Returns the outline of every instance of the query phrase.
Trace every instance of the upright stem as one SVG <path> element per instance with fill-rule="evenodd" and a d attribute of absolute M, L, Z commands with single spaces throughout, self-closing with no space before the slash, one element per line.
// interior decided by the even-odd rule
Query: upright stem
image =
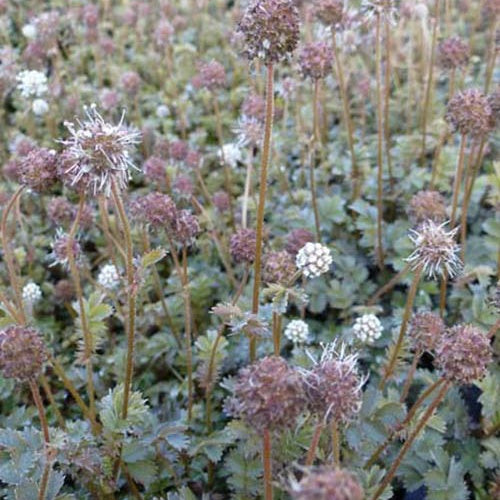
<path fill-rule="evenodd" d="M 269 430 L 264 430 L 263 435 L 263 458 L 264 480 L 264 500 L 273 500 L 272 477 L 271 449 L 271 436 Z"/>
<path fill-rule="evenodd" d="M 336 41 L 335 31 L 332 29 L 332 43 L 336 67 L 336 72 L 342 104 L 344 125 L 346 129 L 349 149 L 351 158 L 351 179 L 353 187 L 353 201 L 359 196 L 360 186 L 359 170 L 357 164 L 354 148 L 354 140 L 353 125 L 350 112 L 342 61 L 340 55 Z"/>
<path fill-rule="evenodd" d="M 316 425 L 312 439 L 308 450 L 306 459 L 305 464 L 306 466 L 310 466 L 313 464 L 316 453 L 316 450 L 318 446 L 324 425 L 322 421 L 320 421 Z"/>
<path fill-rule="evenodd" d="M 29 384 L 36 407 L 38 411 L 40 422 L 44 438 L 45 444 L 50 444 L 50 438 L 48 425 L 43 404 L 42 400 L 36 380 L 30 380 Z"/>
<path fill-rule="evenodd" d="M 126 252 L 126 266 L 127 288 L 128 305 L 127 324 L 127 347 L 126 370 L 124 384 L 124 394 L 122 412 L 122 419 L 127 419 L 130 394 L 133 375 L 135 332 L 136 298 L 134 269 L 133 258 L 133 246 L 130 225 L 125 210 L 121 196 L 115 184 L 116 183 L 112 183 L 112 192 L 113 200 L 117 209 L 124 235 Z"/>
<path fill-rule="evenodd" d="M 467 140 L 466 134 L 462 134 L 461 139 L 459 155 L 457 167 L 455 175 L 453 191 L 452 205 L 452 209 L 450 219 L 450 227 L 452 230 L 455 226 L 457 208 L 458 206 L 458 200 L 460 189 L 463 173 L 464 165 L 465 151 Z"/>
<path fill-rule="evenodd" d="M 433 84 L 433 74 L 435 62 L 436 52 L 437 36 L 440 17 L 440 0 L 436 0 L 435 11 L 435 17 L 432 36 L 431 49 L 431 56 L 429 62 L 428 75 L 426 85 L 424 105 L 422 120 L 422 143 L 421 156 L 422 162 L 424 161 L 426 148 L 427 122 Z"/>
<path fill-rule="evenodd" d="M 484 91 L 486 95 L 489 91 L 493 76 L 494 71 L 497 52 L 497 40 L 496 42 L 498 20 L 497 22 L 496 18 L 495 21 L 491 23 L 491 29 L 490 27 L 488 50 L 487 65 L 485 77 Z"/>
<path fill-rule="evenodd" d="M 376 491 L 371 500 L 377 500 L 383 493 L 385 489 L 391 482 L 405 455 L 412 445 L 433 414 L 436 409 L 444 398 L 450 386 L 450 382 L 446 382 L 434 400 L 429 406 L 417 425 L 415 429 L 407 439 L 379 487 Z"/>
<path fill-rule="evenodd" d="M 391 147 L 390 138 L 390 127 L 389 118 L 390 104 L 391 82 L 391 28 L 388 16 L 385 16 L 384 24 L 385 38 L 385 50 L 386 62 L 385 69 L 384 92 L 384 134 L 385 150 L 387 162 L 391 191 L 392 192 L 394 181 L 392 171 L 392 161 L 390 151 Z M 386 0 L 386 6 L 388 10 L 390 8 L 388 0 Z"/>
<path fill-rule="evenodd" d="M 254 266 L 254 279 L 252 299 L 252 313 L 257 314 L 259 310 L 259 295 L 261 280 L 262 250 L 265 203 L 267 188 L 267 176 L 271 150 L 271 141 L 274 110 L 274 69 L 272 63 L 269 63 L 267 67 L 266 114 L 260 177 L 260 189 L 257 215 L 256 238 L 256 248 Z M 256 345 L 257 339 L 253 336 L 250 340 L 249 352 L 250 360 L 254 361 L 256 357 Z"/>
<path fill-rule="evenodd" d="M 383 203 L 383 118 L 381 73 L 382 69 L 381 50 L 381 24 L 380 13 L 377 13 L 376 18 L 376 76 L 377 98 L 377 133 L 378 137 L 377 148 L 377 211 L 376 252 L 377 264 L 381 270 L 384 265 L 384 256 L 382 240 Z"/>
<path fill-rule="evenodd" d="M 422 267 L 420 266 L 415 272 L 408 295 L 398 338 L 391 357 L 379 386 L 382 390 L 386 382 L 392 375 L 400 352 L 403 344 L 404 337 L 411 314 L 414 301 L 422 273 Z"/>
<path fill-rule="evenodd" d="M 244 191 L 242 203 L 242 227 L 247 229 L 248 213 L 248 204 L 250 196 L 252 180 L 253 162 L 254 158 L 253 147 L 251 153 L 249 156 L 248 162 L 247 164 Z"/>
<path fill-rule="evenodd" d="M 16 271 L 13 252 L 9 240 L 7 224 L 9 213 L 17 202 L 24 189 L 24 186 L 20 186 L 13 195 L 4 209 L 2 215 L 0 233 L 4 256 L 10 283 L 13 289 L 15 302 L 20 317 L 23 323 L 26 321 L 23 304 L 21 291 Z"/>
<path fill-rule="evenodd" d="M 313 113 L 314 131 L 313 139 L 309 156 L 309 165 L 310 183 L 311 197 L 314 216 L 316 236 L 316 241 L 321 241 L 321 234 L 318 205 L 317 204 L 317 200 L 315 176 L 315 164 L 317 156 L 317 149 L 320 145 L 318 110 L 319 102 L 318 103 L 319 87 L 319 81 L 317 78 L 314 83 Z"/>
<path fill-rule="evenodd" d="M 182 251 L 182 264 L 183 276 L 182 280 L 183 286 L 183 292 L 185 315 L 186 353 L 188 369 L 188 422 L 190 422 L 192 417 L 193 397 L 192 357 L 192 325 L 191 302 L 189 288 L 189 282 L 187 270 L 187 251 L 186 246 L 183 246 Z"/>
<path fill-rule="evenodd" d="M 87 377 L 87 389 L 89 401 L 89 412 L 91 423 L 95 423 L 95 395 L 93 379 L 92 354 L 92 335 L 90 331 L 85 306 L 79 271 L 75 261 L 75 257 L 73 251 L 73 243 L 77 229 L 79 225 L 85 202 L 85 196 L 81 195 L 79 205 L 75 219 L 69 233 L 66 253 L 71 274 L 74 285 L 79 308 L 79 315 L 82 329 L 84 344 L 85 362 Z M 96 430 L 95 425 L 93 425 L 94 433 Z"/>
<path fill-rule="evenodd" d="M 272 325 L 273 339 L 274 355 L 279 357 L 280 353 L 281 328 L 282 317 L 280 313 L 273 312 L 272 317 Z"/>
<path fill-rule="evenodd" d="M 386 293 L 396 286 L 403 277 L 410 271 L 411 265 L 407 263 L 404 268 L 397 273 L 394 277 L 383 286 L 368 300 L 367 305 L 369 306 L 374 305 L 379 298 Z"/>
<path fill-rule="evenodd" d="M 421 350 L 415 351 L 411 366 L 406 379 L 400 398 L 400 402 L 403 403 L 408 395 L 416 370 L 421 354 Z"/>
<path fill-rule="evenodd" d="M 332 438 L 332 451 L 334 466 L 336 467 L 340 467 L 340 437 L 339 433 L 338 424 L 334 419 L 331 424 Z"/>

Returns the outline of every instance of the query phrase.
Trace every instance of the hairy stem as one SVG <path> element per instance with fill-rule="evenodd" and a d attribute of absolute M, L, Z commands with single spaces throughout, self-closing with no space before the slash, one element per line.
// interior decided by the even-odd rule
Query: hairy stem
<path fill-rule="evenodd" d="M 307 454 L 305 464 L 306 466 L 310 466 L 313 464 L 319 442 L 324 425 L 322 421 L 321 421 L 316 424 L 314 432 Z"/>
<path fill-rule="evenodd" d="M 44 441 L 46 445 L 50 444 L 50 437 L 48 425 L 44 408 L 43 403 L 38 386 L 37 382 L 33 379 L 29 381 L 29 385 L 32 395 L 34 401 L 38 412 L 41 426 L 44 438 Z"/>
<path fill-rule="evenodd" d="M 273 500 L 272 475 L 271 450 L 271 438 L 270 431 L 266 429 L 263 432 L 263 458 L 264 480 L 264 500 Z"/>
<path fill-rule="evenodd" d="M 340 435 L 339 431 L 338 424 L 334 419 L 331 424 L 332 442 L 332 452 L 333 462 L 335 467 L 340 467 Z"/>
<path fill-rule="evenodd" d="M 274 108 L 274 69 L 271 63 L 267 67 L 266 113 L 265 125 L 260 174 L 259 199 L 257 215 L 256 234 L 256 248 L 254 266 L 254 278 L 252 298 L 252 314 L 258 314 L 259 308 L 259 296 L 261 280 L 262 251 L 264 218 L 267 187 L 267 179 L 271 150 L 271 142 L 273 122 Z M 250 340 L 249 351 L 249 356 L 251 361 L 256 360 L 256 346 L 257 340 L 254 335 Z"/>

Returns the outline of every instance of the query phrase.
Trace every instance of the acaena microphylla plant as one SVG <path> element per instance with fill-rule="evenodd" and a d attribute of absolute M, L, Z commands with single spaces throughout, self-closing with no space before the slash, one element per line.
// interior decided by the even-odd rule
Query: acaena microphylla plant
<path fill-rule="evenodd" d="M 261 436 L 263 443 L 264 483 L 264 496 L 266 500 L 273 499 L 272 484 L 271 451 L 271 433 L 283 431 L 292 426 L 300 414 L 304 411 L 306 402 L 302 387 L 300 374 L 286 363 L 285 359 L 275 356 L 264 358 L 248 367 L 241 369 L 234 390 L 234 400 L 232 404 L 234 416 L 240 417 Z"/>
<path fill-rule="evenodd" d="M 250 61 L 257 58 L 265 63 L 267 70 L 266 99 L 266 110 L 259 187 L 259 199 L 256 226 L 256 244 L 252 306 L 252 311 L 255 315 L 259 309 L 259 294 L 260 290 L 263 228 L 267 187 L 267 175 L 270 158 L 271 141 L 274 111 L 274 65 L 288 57 L 296 48 L 299 36 L 299 17 L 297 8 L 291 0 L 252 0 L 238 25 L 238 30 L 243 34 L 245 45 L 244 51 Z M 254 361 L 256 354 L 256 339 L 250 339 L 250 358 Z"/>

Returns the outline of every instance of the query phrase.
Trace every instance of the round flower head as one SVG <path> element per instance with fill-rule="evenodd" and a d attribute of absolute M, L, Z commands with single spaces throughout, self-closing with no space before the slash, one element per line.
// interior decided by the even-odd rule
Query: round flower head
<path fill-rule="evenodd" d="M 112 264 L 107 264 L 102 267 L 98 275 L 97 281 L 100 286 L 106 289 L 111 290 L 117 288 L 120 283 L 120 277 L 117 268 Z"/>
<path fill-rule="evenodd" d="M 211 91 L 213 91 L 219 88 L 223 88 L 226 84 L 226 75 L 224 66 L 216 61 L 214 60 L 207 63 L 202 63 L 198 65 L 198 73 L 193 80 L 193 85 L 197 88 L 205 88 Z"/>
<path fill-rule="evenodd" d="M 231 143 L 223 145 L 222 151 L 219 151 L 218 154 L 219 158 L 225 162 L 225 163 L 233 168 L 237 166 L 238 162 L 242 162 L 242 152 L 240 148 L 237 144 Z"/>
<path fill-rule="evenodd" d="M 447 112 L 445 118 L 450 125 L 453 131 L 457 131 L 461 134 L 476 137 L 488 134 L 494 126 L 494 121 L 493 112 L 487 98 L 480 90 L 474 89 L 469 89 L 455 95 L 448 104 Z"/>
<path fill-rule="evenodd" d="M 292 427 L 295 423 L 297 418 L 304 409 L 305 402 L 300 381 L 300 375 L 286 363 L 282 357 L 271 356 L 262 359 L 248 367 L 241 369 L 235 385 L 235 396 L 240 417 L 245 420 L 247 424 L 259 432 L 266 430 L 281 430 Z"/>
<path fill-rule="evenodd" d="M 141 86 L 141 79 L 138 73 L 134 71 L 126 71 L 121 77 L 120 83 L 126 93 L 132 96 L 136 95 L 139 91 Z"/>
<path fill-rule="evenodd" d="M 408 209 L 409 216 L 413 223 L 417 225 L 428 220 L 431 220 L 437 223 L 441 223 L 445 221 L 446 217 L 446 209 L 444 197 L 438 191 L 420 191 L 411 198 Z"/>
<path fill-rule="evenodd" d="M 69 267 L 69 258 L 71 254 L 75 262 L 79 260 L 81 253 L 81 247 L 78 241 L 73 237 L 70 241 L 70 236 L 62 231 L 61 229 L 57 229 L 56 236 L 52 244 L 52 253 L 53 265 L 60 264 L 65 267 Z"/>
<path fill-rule="evenodd" d="M 356 319 L 352 329 L 355 337 L 357 339 L 362 343 L 371 344 L 381 337 L 383 329 L 382 325 L 379 319 L 373 314 L 366 314 Z"/>
<path fill-rule="evenodd" d="M 445 325 L 441 317 L 437 314 L 430 312 L 422 312 L 414 315 L 411 320 L 409 334 L 412 340 L 414 348 L 417 352 L 432 351 L 435 347 L 440 339 L 445 329 Z"/>
<path fill-rule="evenodd" d="M 493 116 L 493 121 L 496 128 L 500 123 L 500 86 L 499 84 L 492 93 L 488 95 L 488 101 L 492 110 Z"/>
<path fill-rule="evenodd" d="M 173 239 L 182 246 L 188 246 L 193 244 L 201 229 L 197 218 L 187 210 L 179 210 L 176 214 L 171 229 L 173 234 Z"/>
<path fill-rule="evenodd" d="M 69 122 L 64 123 L 70 134 L 70 138 L 60 142 L 65 146 L 67 169 L 62 173 L 70 178 L 70 184 L 93 195 L 102 193 L 109 197 L 114 184 L 118 190 L 126 188 L 130 175 L 130 168 L 136 168 L 132 161 L 131 157 L 133 146 L 139 142 L 140 133 L 129 129 L 123 124 L 124 112 L 118 125 L 106 123 L 94 105 L 85 108 L 86 118 L 83 122 L 78 119 L 76 124 Z"/>
<path fill-rule="evenodd" d="M 73 282 L 69 280 L 63 279 L 58 281 L 54 289 L 54 295 L 57 300 L 63 302 L 70 302 L 74 299 L 75 295 L 75 288 Z"/>
<path fill-rule="evenodd" d="M 304 247 L 300 249 L 296 257 L 296 265 L 306 277 L 317 277 L 328 272 L 333 261 L 330 250 L 324 245 L 317 243 L 310 243 L 305 243 Z"/>
<path fill-rule="evenodd" d="M 263 280 L 267 283 L 273 283 L 286 284 L 296 272 L 296 267 L 293 256 L 285 251 L 271 252 L 264 256 Z"/>
<path fill-rule="evenodd" d="M 19 166 L 20 182 L 35 192 L 41 193 L 51 188 L 57 180 L 57 175 L 58 157 L 55 151 L 36 147 L 30 151 L 27 155 L 23 157 Z"/>
<path fill-rule="evenodd" d="M 38 98 L 33 101 L 32 105 L 32 109 L 33 113 L 37 116 L 41 116 L 45 115 L 48 111 L 49 110 L 49 106 L 47 102 L 43 99 Z"/>
<path fill-rule="evenodd" d="M 47 82 L 47 78 L 44 73 L 34 70 L 25 70 L 20 73 L 17 77 L 18 82 L 18 87 L 20 91 L 22 96 L 27 98 L 32 97 L 40 97 L 46 94 L 48 89 Z"/>
<path fill-rule="evenodd" d="M 71 222 L 74 214 L 73 205 L 64 197 L 60 196 L 51 199 L 48 204 L 47 209 L 47 213 L 48 217 L 52 223 L 58 226 L 63 226 Z"/>
<path fill-rule="evenodd" d="M 32 306 L 39 302 L 42 297 L 42 292 L 40 287 L 36 283 L 30 282 L 23 287 L 22 294 L 22 298 L 24 303 L 30 306 Z"/>
<path fill-rule="evenodd" d="M 329 45 L 324 42 L 320 41 L 318 42 L 309 43 L 303 46 L 299 54 L 299 63 L 302 74 L 305 78 L 309 78 L 315 80 L 325 78 L 331 70 L 333 61 L 333 54 Z"/>
<path fill-rule="evenodd" d="M 252 0 L 238 26 L 238 30 L 243 34 L 245 41 L 245 53 L 250 60 L 257 58 L 262 59 L 267 64 L 275 63 L 284 59 L 293 52 L 297 45 L 299 37 L 299 16 L 298 11 L 292 0 Z"/>
<path fill-rule="evenodd" d="M 231 204 L 230 202 L 230 198 L 229 194 L 225 191 L 217 191 L 212 198 L 212 202 L 216 209 L 221 213 L 227 212 L 230 208 Z"/>
<path fill-rule="evenodd" d="M 484 377 L 488 366 L 492 359 L 492 351 L 489 338 L 483 331 L 471 325 L 459 325 L 447 330 L 440 340 L 436 349 L 435 362 L 437 366 L 443 373 L 447 380 L 463 384 L 467 384 Z"/>
<path fill-rule="evenodd" d="M 147 179 L 153 182 L 160 184 L 165 182 L 166 176 L 166 162 L 159 157 L 155 156 L 150 156 L 144 164 L 144 174 Z"/>
<path fill-rule="evenodd" d="M 346 470 L 323 467 L 316 470 L 312 471 L 306 473 L 299 483 L 293 485 L 291 495 L 293 500 L 363 500 L 365 497 L 363 489 L 354 475 Z"/>
<path fill-rule="evenodd" d="M 192 181 L 190 177 L 186 175 L 179 175 L 174 179 L 173 184 L 173 190 L 175 194 L 182 198 L 190 199 L 194 191 L 194 186 Z"/>
<path fill-rule="evenodd" d="M 47 355 L 44 343 L 38 331 L 32 328 L 17 326 L 10 326 L 0 332 L 0 370 L 5 378 L 13 378 L 22 381 L 28 381 L 36 379 L 42 372 L 44 362 L 46 361 Z"/>
<path fill-rule="evenodd" d="M 344 0 L 319 0 L 315 5 L 315 11 L 317 18 L 327 26 L 334 27 L 341 24 L 343 20 L 344 16 Z"/>
<path fill-rule="evenodd" d="M 458 256 L 459 246 L 455 240 L 457 229 L 448 232 L 444 229 L 445 223 L 439 225 L 429 219 L 416 230 L 410 230 L 410 238 L 415 246 L 415 251 L 405 260 L 412 265 L 413 269 L 422 268 L 423 272 L 430 278 L 433 279 L 440 275 L 442 276 L 446 274 L 450 277 L 454 277 L 461 267 L 461 262 Z"/>
<path fill-rule="evenodd" d="M 357 355 L 347 355 L 343 345 L 337 353 L 335 343 L 325 348 L 320 359 L 311 370 L 303 370 L 303 382 L 309 408 L 313 414 L 326 421 L 334 421 L 338 423 L 345 424 L 352 420 L 361 408 L 363 379 L 357 372 Z"/>
<path fill-rule="evenodd" d="M 240 263 L 252 263 L 255 258 L 256 242 L 256 234 L 255 230 L 248 228 L 240 228 L 230 237 L 230 253 L 235 262 Z"/>
<path fill-rule="evenodd" d="M 454 69 L 466 66 L 468 63 L 470 55 L 469 45 L 465 41 L 458 37 L 452 37 L 441 42 L 438 48 L 438 54 L 440 65 L 446 69 Z"/>
<path fill-rule="evenodd" d="M 300 320 L 293 320 L 288 323 L 284 331 L 284 336 L 294 344 L 303 344 L 307 342 L 309 337 L 309 328 L 306 322 Z"/>
<path fill-rule="evenodd" d="M 311 231 L 302 228 L 298 228 L 291 231 L 286 237 L 286 250 L 294 256 L 304 247 L 306 243 L 313 242 L 314 240 L 314 235 Z"/>
<path fill-rule="evenodd" d="M 238 138 L 237 146 L 244 146 L 259 147 L 263 134 L 263 126 L 261 121 L 255 118 L 244 115 L 238 120 L 238 124 L 234 131 Z"/>
<path fill-rule="evenodd" d="M 157 192 L 153 192 L 137 198 L 130 205 L 130 211 L 134 218 L 142 222 L 150 225 L 154 228 L 162 228 L 172 225 L 177 214 L 177 209 L 173 200 L 167 195 Z"/>

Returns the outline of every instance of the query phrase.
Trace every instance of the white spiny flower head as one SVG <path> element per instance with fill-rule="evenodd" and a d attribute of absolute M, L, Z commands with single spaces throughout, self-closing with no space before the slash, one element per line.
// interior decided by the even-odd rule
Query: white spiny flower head
<path fill-rule="evenodd" d="M 373 314 L 366 314 L 358 318 L 357 318 L 352 328 L 354 336 L 360 341 L 367 344 L 372 344 L 376 340 L 381 337 L 383 329 L 382 325 L 379 319 Z"/>
<path fill-rule="evenodd" d="M 34 97 L 41 97 L 47 92 L 48 88 L 46 75 L 40 71 L 32 70 L 24 70 L 17 75 L 18 87 L 22 96 L 27 98 Z"/>
<path fill-rule="evenodd" d="M 23 287 L 22 294 L 22 299 L 26 304 L 31 306 L 39 302 L 42 296 L 42 292 L 40 286 L 33 282 L 29 282 Z"/>
<path fill-rule="evenodd" d="M 120 277 L 117 268 L 112 264 L 107 264 L 102 267 L 99 273 L 97 280 L 100 286 L 106 289 L 110 290 L 114 289 L 119 285 L 120 281 Z"/>
<path fill-rule="evenodd" d="M 298 319 L 297 320 L 293 320 L 288 323 L 284 331 L 285 337 L 295 344 L 303 344 L 307 342 L 309 337 L 309 328 L 306 322 L 302 320 Z"/>
<path fill-rule="evenodd" d="M 438 224 L 429 219 L 416 229 L 411 231 L 409 236 L 415 246 L 415 251 L 405 260 L 411 264 L 413 269 L 422 268 L 425 275 L 432 279 L 438 276 L 446 275 L 452 278 L 457 275 L 462 266 L 462 263 L 458 255 L 460 247 L 456 242 L 455 238 L 458 227 L 447 232 L 445 229 L 446 222 Z"/>
<path fill-rule="evenodd" d="M 228 143 L 223 146 L 222 151 L 219 151 L 219 158 L 234 169 L 238 165 L 236 164 L 242 160 L 242 152 L 240 148 L 237 144 L 233 143 Z"/>
<path fill-rule="evenodd" d="M 300 249 L 296 257 L 296 265 L 306 277 L 317 277 L 328 272 L 333 260 L 330 250 L 325 246 L 319 243 L 308 242 Z"/>
<path fill-rule="evenodd" d="M 46 114 L 49 109 L 49 105 L 48 104 L 44 99 L 38 98 L 33 101 L 32 105 L 32 109 L 33 113 L 37 116 L 42 116 Z"/>
<path fill-rule="evenodd" d="M 244 114 L 238 121 L 237 125 L 233 131 L 238 135 L 238 139 L 237 144 L 242 147 L 248 145 L 254 147 L 259 145 L 261 141 L 263 132 L 263 127 L 262 122 L 253 117 L 249 117 Z"/>
<path fill-rule="evenodd" d="M 124 123 L 125 112 L 124 111 L 118 124 L 107 123 L 97 110 L 96 105 L 84 108 L 86 116 L 84 121 L 76 120 L 76 124 L 72 122 L 65 122 L 66 127 L 70 133 L 70 138 L 59 141 L 66 147 L 65 152 L 67 167 L 62 175 L 66 174 L 71 178 L 70 183 L 93 195 L 102 193 L 109 197 L 113 184 L 120 190 L 126 189 L 129 180 L 131 169 L 139 170 L 134 164 L 131 156 L 135 145 L 140 142 L 140 132 L 129 128 Z"/>

